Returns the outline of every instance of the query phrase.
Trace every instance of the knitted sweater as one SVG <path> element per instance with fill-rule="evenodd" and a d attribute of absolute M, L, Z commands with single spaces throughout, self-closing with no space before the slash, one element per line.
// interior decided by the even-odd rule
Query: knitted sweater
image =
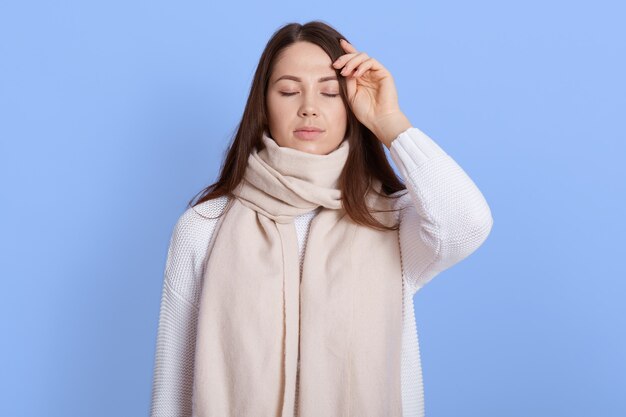
<path fill-rule="evenodd" d="M 413 296 L 437 274 L 467 257 L 485 241 L 492 228 L 493 220 L 490 209 L 483 195 L 463 169 L 428 136 L 418 128 L 410 127 L 391 142 L 390 155 L 410 191 L 396 201 L 404 208 L 397 214 L 400 223 L 399 242 L 403 275 L 403 322 L 401 376 L 403 417 L 424 417 L 424 395 L 419 344 L 414 315 Z M 191 416 L 195 340 L 203 273 L 213 240 L 213 233 L 217 220 L 205 217 L 214 217 L 223 212 L 229 197 L 223 196 L 186 209 L 178 219 L 170 239 L 164 275 L 154 363 L 150 417 L 174 417 Z M 296 217 L 294 221 L 298 238 L 301 268 L 310 222 L 318 212 L 320 208 Z"/>

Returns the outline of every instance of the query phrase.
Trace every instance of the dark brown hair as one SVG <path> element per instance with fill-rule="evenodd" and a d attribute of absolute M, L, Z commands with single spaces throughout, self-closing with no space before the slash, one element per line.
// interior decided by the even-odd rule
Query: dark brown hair
<path fill-rule="evenodd" d="M 243 178 L 249 156 L 255 146 L 260 151 L 264 146 L 261 140 L 261 135 L 268 125 L 266 103 L 267 86 L 273 69 L 275 60 L 283 49 L 298 41 L 306 41 L 316 44 L 328 54 L 333 62 L 345 53 L 339 42 L 341 38 L 348 40 L 336 30 L 322 21 L 312 21 L 303 25 L 296 23 L 287 24 L 277 30 L 269 40 L 259 60 L 243 115 L 222 164 L 218 180 L 201 191 L 197 201 L 193 203 L 197 195 L 189 201 L 188 207 L 193 207 L 208 200 L 226 195 L 233 197 L 231 193 Z M 388 195 L 407 188 L 390 166 L 381 143 L 375 135 L 355 117 L 349 106 L 346 81 L 335 68 L 339 80 L 341 96 L 348 116 L 346 137 L 350 145 L 349 154 L 338 182 L 342 195 L 343 207 L 354 222 L 377 229 L 397 230 L 398 225 L 388 227 L 373 217 L 369 211 L 364 198 L 371 186 L 373 177 L 379 179 L 382 184 L 383 198 L 396 198 L 400 196 L 388 197 Z"/>

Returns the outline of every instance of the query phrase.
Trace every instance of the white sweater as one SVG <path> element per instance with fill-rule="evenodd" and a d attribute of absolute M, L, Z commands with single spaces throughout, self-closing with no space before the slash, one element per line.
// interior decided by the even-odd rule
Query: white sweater
<path fill-rule="evenodd" d="M 424 400 L 420 353 L 414 314 L 413 295 L 439 273 L 467 257 L 483 243 L 491 231 L 493 221 L 490 209 L 483 195 L 462 168 L 429 137 L 417 128 L 410 127 L 391 142 L 390 154 L 410 192 L 397 200 L 410 199 L 412 203 L 399 213 L 400 226 L 399 239 L 403 276 L 403 327 L 401 380 L 403 417 L 424 417 Z M 206 217 L 216 217 L 225 207 L 228 197 L 223 196 L 187 209 L 179 218 L 171 236 L 165 269 L 156 344 L 150 417 L 174 417 L 191 416 L 195 339 L 203 272 L 212 243 L 213 231 L 217 221 Z M 310 221 L 319 212 L 319 208 L 295 218 L 301 264 L 305 250 Z"/>

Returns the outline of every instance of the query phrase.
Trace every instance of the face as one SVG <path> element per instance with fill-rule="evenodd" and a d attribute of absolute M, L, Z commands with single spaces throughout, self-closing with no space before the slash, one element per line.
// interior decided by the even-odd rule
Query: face
<path fill-rule="evenodd" d="M 330 58 L 323 49 L 313 43 L 301 41 L 286 47 L 276 60 L 269 82 L 266 98 L 270 136 L 282 147 L 288 147 L 310 153 L 323 155 L 331 152 L 339 146 L 345 136 L 347 124 L 347 114 L 340 94 L 339 83 Z M 298 129 L 311 127 L 318 128 L 319 132 L 303 132 Z"/>

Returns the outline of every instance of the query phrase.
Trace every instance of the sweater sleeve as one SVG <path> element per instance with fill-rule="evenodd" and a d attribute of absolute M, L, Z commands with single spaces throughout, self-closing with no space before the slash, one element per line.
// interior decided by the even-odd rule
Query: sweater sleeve
<path fill-rule="evenodd" d="M 150 417 L 189 417 L 192 412 L 192 399 L 193 375 L 198 308 L 204 259 L 207 247 L 212 235 L 216 221 L 212 219 L 206 219 L 198 215 L 194 208 L 189 208 L 179 217 L 170 239 L 166 263 L 161 297 L 152 385 Z"/>
<path fill-rule="evenodd" d="M 493 221 L 490 209 L 484 197 L 473 181 L 455 161 L 435 142 L 418 128 L 410 127 L 391 142 L 390 154 L 405 181 L 408 191 L 398 202 L 401 208 L 399 233 L 403 272 L 410 287 L 411 294 L 414 294 L 439 273 L 449 268 L 474 252 L 486 239 L 492 229 Z"/>

